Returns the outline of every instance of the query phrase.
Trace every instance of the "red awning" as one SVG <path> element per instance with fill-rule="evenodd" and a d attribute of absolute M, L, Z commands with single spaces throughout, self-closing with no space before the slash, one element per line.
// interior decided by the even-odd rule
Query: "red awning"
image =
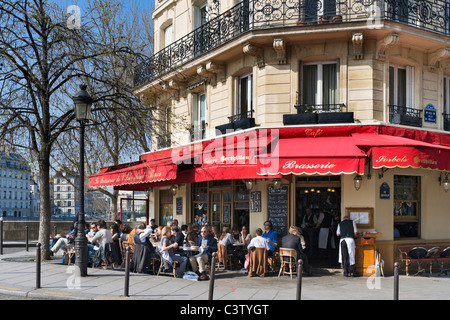
<path fill-rule="evenodd" d="M 365 152 L 357 147 L 351 137 L 345 136 L 328 136 L 330 137 L 308 138 L 298 138 L 280 139 L 275 147 L 272 143 L 272 150 L 270 154 L 259 156 L 258 160 L 259 164 L 259 174 L 263 176 L 280 174 L 285 175 L 293 174 L 297 175 L 304 174 L 319 174 L 323 175 L 330 174 L 350 174 L 354 173 L 363 174 L 366 155 Z"/>
<path fill-rule="evenodd" d="M 353 134 L 352 136 L 356 145 L 367 152 L 371 152 L 373 161 L 373 168 L 377 169 L 382 167 L 391 168 L 397 167 L 404 168 L 408 167 L 450 171 L 450 147 L 397 136 L 372 134 Z"/>
<path fill-rule="evenodd" d="M 115 168 L 106 168 L 99 174 L 90 176 L 89 183 L 89 187 L 121 186 L 126 185 L 148 183 L 162 181 L 171 180 L 176 178 L 177 166 L 174 164 L 167 161 L 154 161 L 152 162 L 145 162 L 129 166 L 129 167 L 116 170 L 112 170 Z"/>

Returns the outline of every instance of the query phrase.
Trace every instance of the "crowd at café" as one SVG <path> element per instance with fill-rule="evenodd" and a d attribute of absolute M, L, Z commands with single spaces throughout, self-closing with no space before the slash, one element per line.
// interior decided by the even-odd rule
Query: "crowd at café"
<path fill-rule="evenodd" d="M 276 254 L 280 242 L 276 234 L 272 229 L 271 221 L 266 221 L 262 229 L 258 228 L 253 237 L 244 225 L 242 229 L 225 227 L 220 231 L 210 223 L 205 222 L 201 225 L 195 223 L 180 226 L 175 218 L 164 226 L 156 225 L 155 220 L 151 219 L 150 224 L 138 223 L 133 227 L 118 220 L 112 224 L 108 228 L 105 221 L 86 223 L 85 231 L 88 242 L 89 262 L 96 267 L 110 265 L 114 268 L 123 266 L 125 260 L 123 256 L 127 245 L 137 249 L 136 244 L 142 244 L 147 247 L 143 257 L 141 252 L 132 252 L 136 256 L 132 258 L 132 271 L 143 273 L 156 273 L 150 264 L 157 261 L 163 272 L 173 272 L 175 266 L 176 276 L 182 278 L 187 271 L 195 273 L 199 280 L 209 280 L 207 270 L 211 265 L 213 253 L 217 253 L 220 246 L 226 249 L 226 253 L 231 257 L 234 267 L 249 273 L 249 255 L 258 248 L 264 248 L 268 258 L 279 259 Z M 298 227 L 291 227 L 287 236 L 283 237 L 283 247 L 295 249 L 299 259 L 303 259 L 305 267 L 305 275 L 311 274 L 306 255 L 302 252 L 305 248 L 305 242 Z M 63 252 L 63 259 L 72 246 L 77 227 L 75 220 L 66 237 L 58 236 L 52 239 L 51 252 L 52 256 L 60 250 Z M 140 267 L 136 268 L 139 263 Z"/>

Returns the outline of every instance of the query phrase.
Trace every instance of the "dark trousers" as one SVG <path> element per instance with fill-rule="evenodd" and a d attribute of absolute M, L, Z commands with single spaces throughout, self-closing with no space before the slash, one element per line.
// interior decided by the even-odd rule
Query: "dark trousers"
<path fill-rule="evenodd" d="M 341 243 L 342 264 L 342 265 L 344 272 L 344 274 L 349 272 L 351 273 L 355 273 L 355 265 L 350 265 L 350 259 L 347 247 L 347 244 L 345 240 L 342 240 Z"/>

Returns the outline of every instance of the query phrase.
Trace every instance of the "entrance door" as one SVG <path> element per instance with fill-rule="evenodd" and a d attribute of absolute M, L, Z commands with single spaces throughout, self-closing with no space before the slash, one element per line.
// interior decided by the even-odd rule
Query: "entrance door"
<path fill-rule="evenodd" d="M 230 227 L 232 222 L 231 209 L 232 199 L 232 195 L 231 191 L 215 191 L 211 193 L 211 218 L 212 224 L 218 228 L 220 234 L 224 226 Z"/>
<path fill-rule="evenodd" d="M 296 225 L 302 228 L 302 233 L 306 242 L 306 253 L 310 262 L 321 267 L 333 267 L 338 266 L 338 238 L 336 235 L 336 228 L 340 220 L 341 194 L 341 188 L 335 184 L 331 186 L 327 186 L 322 183 L 314 183 L 309 186 L 305 185 L 300 187 L 297 184 L 296 193 Z M 317 227 L 318 218 L 322 216 L 322 224 Z M 313 214 L 308 216 L 309 211 Z"/>

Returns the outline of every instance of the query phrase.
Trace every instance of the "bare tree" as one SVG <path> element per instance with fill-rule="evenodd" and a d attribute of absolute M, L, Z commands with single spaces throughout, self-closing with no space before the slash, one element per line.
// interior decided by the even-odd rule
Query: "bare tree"
<path fill-rule="evenodd" d="M 52 151 L 57 140 L 65 132 L 75 129 L 77 124 L 74 120 L 73 107 L 66 91 L 73 84 L 86 83 L 90 85 L 90 92 L 94 99 L 94 105 L 99 113 L 107 107 L 110 111 L 131 110 L 140 104 L 130 103 L 135 97 L 130 94 L 129 85 L 121 87 L 124 83 L 108 78 L 109 64 L 105 63 L 105 57 L 113 57 L 119 61 L 124 57 L 134 56 L 136 60 L 144 58 L 141 53 L 134 53 L 130 47 L 118 45 L 100 36 L 101 31 L 90 16 L 83 16 L 78 27 L 68 24 L 66 8 L 59 8 L 57 3 L 49 0 L 0 0 L 0 143 L 6 143 L 19 148 L 27 148 L 32 153 L 39 169 L 41 198 L 39 241 L 42 245 L 42 254 L 44 259 L 48 258 L 49 250 L 50 220 L 50 192 L 49 185 Z"/>

